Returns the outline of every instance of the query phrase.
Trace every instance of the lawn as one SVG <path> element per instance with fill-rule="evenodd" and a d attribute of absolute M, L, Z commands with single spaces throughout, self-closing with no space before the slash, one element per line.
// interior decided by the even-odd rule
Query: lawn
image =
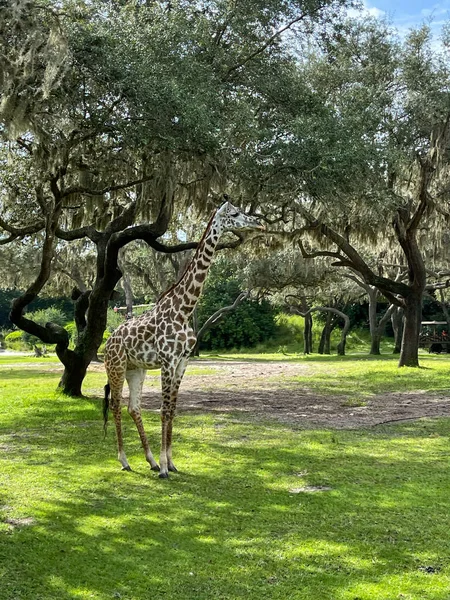
<path fill-rule="evenodd" d="M 122 472 L 116 459 L 113 427 L 104 441 L 99 397 L 105 376 L 100 373 L 89 373 L 85 390 L 92 396 L 74 401 L 55 392 L 59 376 L 55 363 L 10 362 L 0 367 L 0 600 L 120 599 L 125 600 L 171 599 L 184 600 L 234 599 L 317 600 L 446 600 L 450 599 L 449 419 L 429 420 L 352 431 L 306 430 L 260 421 L 241 421 L 237 414 L 189 414 L 176 419 L 173 450 L 180 473 L 162 481 L 147 468 L 132 421 L 124 414 L 127 453 L 134 472 Z M 308 360 L 315 366 L 307 384 L 323 391 L 329 383 L 334 391 L 364 387 L 370 391 L 412 389 L 448 390 L 446 375 L 450 370 L 450 360 L 445 357 L 425 358 L 423 370 L 396 370 L 391 360 Z M 157 449 L 160 418 L 152 412 L 143 415 L 153 446 Z M 193 368 L 209 373 L 199 360 Z"/>

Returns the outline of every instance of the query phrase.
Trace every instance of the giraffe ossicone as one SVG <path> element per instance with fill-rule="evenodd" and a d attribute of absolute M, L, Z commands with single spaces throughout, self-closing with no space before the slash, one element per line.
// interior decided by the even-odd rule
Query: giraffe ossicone
<path fill-rule="evenodd" d="M 118 448 L 118 458 L 124 470 L 131 470 L 124 451 L 121 416 L 122 394 L 125 379 L 129 387 L 128 411 L 138 430 L 146 458 L 152 470 L 159 471 L 159 477 L 167 479 L 169 471 L 176 472 L 172 457 L 172 430 L 179 388 L 191 353 L 196 341 L 195 333 L 189 324 L 189 319 L 198 301 L 220 237 L 223 232 L 236 229 L 265 229 L 255 217 L 246 215 L 228 201 L 225 195 L 226 200 L 212 217 L 192 259 L 178 281 L 159 297 L 153 309 L 120 325 L 109 337 L 105 351 L 105 366 L 109 382 L 105 385 L 104 420 L 106 429 L 109 408 L 113 413 L 115 422 Z M 146 370 L 161 367 L 162 402 L 161 407 L 161 446 L 159 467 L 151 451 L 144 428 L 141 415 L 141 399 Z"/>

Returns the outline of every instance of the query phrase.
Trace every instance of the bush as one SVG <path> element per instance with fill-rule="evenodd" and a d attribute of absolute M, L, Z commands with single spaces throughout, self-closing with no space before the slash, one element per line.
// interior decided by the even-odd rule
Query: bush
<path fill-rule="evenodd" d="M 227 314 L 221 322 L 211 328 L 205 335 L 200 345 L 202 349 L 211 350 L 254 347 L 257 343 L 267 341 L 275 334 L 275 316 L 276 312 L 272 305 L 266 300 L 259 301 L 246 299 L 232 312 Z M 198 328 L 202 326 L 211 315 L 221 308 L 231 305 L 243 290 L 238 278 L 235 267 L 227 261 L 218 259 L 212 266 L 204 291 L 197 308 Z"/>
<path fill-rule="evenodd" d="M 112 308 L 108 308 L 107 313 L 107 330 L 110 334 L 121 324 L 125 321 L 124 312 L 117 312 Z"/>
<path fill-rule="evenodd" d="M 15 330 L 7 334 L 4 339 L 4 342 L 7 349 L 18 351 L 22 351 L 29 350 L 29 345 L 24 341 L 23 336 L 23 331 L 19 330 Z"/>
<path fill-rule="evenodd" d="M 276 318 L 276 332 L 273 341 L 277 343 L 277 347 L 284 347 L 287 351 L 301 353 L 304 349 L 304 342 L 303 338 L 304 330 L 304 318 L 299 315 L 282 313 L 279 313 Z M 323 329 L 324 323 L 317 321 L 313 313 L 313 327 L 312 331 L 313 337 L 313 352 L 317 352 L 318 347 Z M 331 343 L 332 349 L 335 349 L 341 338 L 341 330 L 339 326 L 332 330 L 331 339 Z"/>

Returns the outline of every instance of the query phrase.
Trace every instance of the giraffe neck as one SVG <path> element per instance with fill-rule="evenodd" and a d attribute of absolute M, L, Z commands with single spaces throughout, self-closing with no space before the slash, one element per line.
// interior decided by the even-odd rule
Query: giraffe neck
<path fill-rule="evenodd" d="M 180 308 L 176 309 L 187 319 L 193 312 L 201 294 L 205 280 L 213 259 L 216 247 L 222 231 L 219 221 L 214 217 L 209 224 L 197 249 L 195 254 L 178 283 L 174 287 L 170 293 L 175 301 L 174 304 Z"/>

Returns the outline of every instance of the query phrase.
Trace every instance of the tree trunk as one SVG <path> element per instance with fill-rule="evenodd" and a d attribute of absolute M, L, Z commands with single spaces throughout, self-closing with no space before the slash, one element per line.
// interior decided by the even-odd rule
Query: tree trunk
<path fill-rule="evenodd" d="M 345 353 L 346 343 L 346 339 L 348 332 L 350 328 L 350 320 L 348 316 L 343 313 L 340 313 L 343 315 L 344 321 L 344 326 L 341 333 L 341 339 L 337 347 L 337 354 L 344 357 Z"/>
<path fill-rule="evenodd" d="M 379 355 L 381 354 L 380 350 L 381 336 L 379 332 L 378 331 L 374 331 L 372 332 L 371 333 L 371 344 L 369 354 L 372 355 Z"/>
<path fill-rule="evenodd" d="M 64 394 L 74 397 L 82 397 L 82 384 L 86 374 L 89 363 L 85 359 L 84 357 L 73 354 L 72 359 L 65 367 L 62 377 L 59 383 L 59 386 Z"/>
<path fill-rule="evenodd" d="M 371 286 L 367 286 L 367 291 L 369 299 L 369 327 L 371 338 L 371 346 L 369 354 L 374 355 L 380 355 L 380 351 L 381 333 L 379 330 L 377 320 L 377 307 L 378 291 L 375 287 Z"/>
<path fill-rule="evenodd" d="M 418 353 L 420 328 L 422 315 L 422 293 L 415 292 L 405 298 L 404 320 L 404 324 L 401 351 L 400 355 L 399 366 L 419 367 L 419 362 Z"/>
<path fill-rule="evenodd" d="M 340 356 L 345 356 L 346 340 L 346 334 L 345 334 L 340 341 L 337 346 L 337 354 Z"/>
<path fill-rule="evenodd" d="M 312 335 L 312 329 L 313 321 L 310 313 L 305 316 L 304 331 L 304 354 L 310 354 L 313 352 Z"/>
<path fill-rule="evenodd" d="M 402 339 L 403 333 L 403 309 L 400 307 L 395 307 L 395 308 L 391 315 L 391 320 L 392 326 L 394 333 L 394 347 L 393 354 L 400 354 L 401 350 Z"/>
<path fill-rule="evenodd" d="M 124 291 L 125 295 L 126 313 L 127 320 L 133 316 L 133 311 L 134 297 L 132 289 L 130 277 L 127 273 L 123 273 L 122 280 L 122 284 Z"/>
<path fill-rule="evenodd" d="M 334 328 L 332 324 L 333 316 L 331 313 L 327 313 L 326 321 L 321 334 L 321 338 L 319 343 L 318 354 L 331 354 L 330 347 L 330 339 L 333 328 Z"/>

